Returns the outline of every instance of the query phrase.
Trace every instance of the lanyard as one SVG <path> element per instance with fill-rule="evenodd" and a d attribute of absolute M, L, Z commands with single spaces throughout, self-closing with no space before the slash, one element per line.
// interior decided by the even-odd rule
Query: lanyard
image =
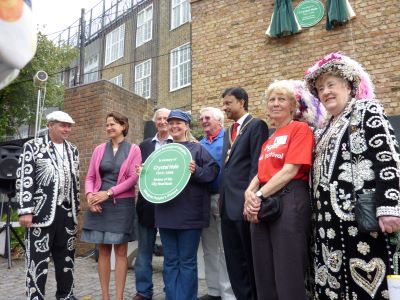
<path fill-rule="evenodd" d="M 253 117 L 245 124 L 241 125 L 239 132 L 238 132 L 236 137 L 234 141 L 232 141 L 232 134 L 233 126 L 230 126 L 229 131 L 229 137 L 230 147 L 231 149 L 233 145 L 238 138 L 242 133 L 243 131 L 247 126 L 254 118 Z"/>
<path fill-rule="evenodd" d="M 229 129 L 229 137 L 230 147 L 227 152 L 227 155 L 225 159 L 225 163 L 229 160 L 230 156 L 231 150 L 236 143 L 239 137 L 247 126 L 254 118 L 252 116 L 251 119 L 246 123 L 242 125 L 239 132 L 238 132 L 236 137 L 234 141 L 232 141 L 232 136 L 231 138 L 232 133 L 232 129 L 233 127 L 232 125 Z"/>

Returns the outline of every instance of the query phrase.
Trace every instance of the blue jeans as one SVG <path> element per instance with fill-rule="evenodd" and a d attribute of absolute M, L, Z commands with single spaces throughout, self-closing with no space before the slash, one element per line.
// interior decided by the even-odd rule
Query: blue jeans
<path fill-rule="evenodd" d="M 163 276 L 165 288 L 166 300 L 196 300 L 197 298 L 198 285 L 197 266 L 197 254 L 201 233 L 201 229 L 189 229 L 185 230 L 173 229 L 159 229 L 164 253 L 164 261 Z"/>
<path fill-rule="evenodd" d="M 136 289 L 137 293 L 147 298 L 151 299 L 153 295 L 153 288 L 152 275 L 153 271 L 152 264 L 153 251 L 155 243 L 156 237 L 157 229 L 144 226 L 138 223 L 138 252 L 134 267 L 135 271 L 136 285 Z"/>

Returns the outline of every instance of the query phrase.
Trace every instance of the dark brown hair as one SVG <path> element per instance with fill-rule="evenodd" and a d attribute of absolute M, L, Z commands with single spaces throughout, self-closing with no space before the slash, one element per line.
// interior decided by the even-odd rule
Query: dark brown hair
<path fill-rule="evenodd" d="M 239 87 L 226 88 L 222 95 L 222 98 L 224 98 L 227 96 L 234 96 L 237 100 L 238 101 L 243 100 L 244 102 L 244 109 L 247 113 L 248 109 L 248 95 L 246 91 L 243 88 Z"/>
<path fill-rule="evenodd" d="M 127 136 L 129 129 L 129 122 L 127 117 L 118 112 L 114 111 L 111 112 L 106 115 L 106 120 L 110 117 L 114 119 L 116 122 L 125 127 L 122 133 L 123 133 L 124 137 Z"/>

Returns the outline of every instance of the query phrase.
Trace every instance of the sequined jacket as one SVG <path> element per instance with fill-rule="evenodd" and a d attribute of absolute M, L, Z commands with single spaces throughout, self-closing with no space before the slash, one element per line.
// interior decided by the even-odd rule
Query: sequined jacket
<path fill-rule="evenodd" d="M 334 125 L 336 127 L 328 145 L 320 145 L 325 142 L 322 136 L 325 130 L 320 130 L 316 135 L 317 146 L 316 151 L 323 149 L 324 154 L 318 156 L 319 160 L 314 163 L 314 189 L 314 193 L 319 185 L 325 190 L 331 190 L 331 195 L 339 191 L 338 197 L 343 199 L 352 197 L 353 181 L 356 193 L 368 193 L 375 191 L 377 195 L 377 216 L 395 216 L 400 217 L 400 183 L 399 172 L 400 168 L 399 147 L 391 125 L 388 121 L 381 104 L 375 100 L 352 100 Z M 353 205 L 349 202 L 348 206 L 336 207 L 337 213 L 345 219 L 354 220 Z M 354 161 L 350 162 L 349 144 Z M 350 144 L 348 129 L 350 123 Z M 330 202 L 335 203 L 332 198 Z"/>
<path fill-rule="evenodd" d="M 329 126 L 316 132 L 316 145 L 314 149 L 314 159 L 312 176 L 313 182 L 313 208 L 315 221 L 314 234 L 315 299 L 323 300 L 340 299 L 352 300 L 369 299 L 389 299 L 385 276 L 392 272 L 397 272 L 394 262 L 399 260 L 397 236 L 383 234 L 382 232 L 362 233 L 358 231 L 354 215 L 353 182 L 356 193 L 365 193 L 376 192 L 377 216 L 400 216 L 399 148 L 392 127 L 388 121 L 381 104 L 375 100 L 357 100 L 353 99 L 338 118 L 331 121 Z"/>
<path fill-rule="evenodd" d="M 27 141 L 23 147 L 23 152 L 20 157 L 17 172 L 16 189 L 19 215 L 29 214 L 33 214 L 32 226 L 37 227 L 45 227 L 51 225 L 54 220 L 59 190 L 59 179 L 58 175 L 60 171 L 57 161 L 55 149 L 48 135 Z M 68 158 L 71 180 L 71 188 L 68 192 L 72 207 L 72 212 L 75 224 L 77 222 L 77 217 L 79 210 L 80 200 L 79 169 L 79 153 L 77 147 L 66 140 L 64 144 Z"/>

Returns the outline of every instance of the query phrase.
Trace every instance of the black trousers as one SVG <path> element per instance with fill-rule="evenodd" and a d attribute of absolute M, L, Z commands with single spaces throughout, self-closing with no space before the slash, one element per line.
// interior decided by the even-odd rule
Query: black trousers
<path fill-rule="evenodd" d="M 69 299 L 73 294 L 74 278 L 73 280 L 75 247 L 77 227 L 73 220 L 72 209 L 64 206 L 57 206 L 54 221 L 49 227 L 36 227 L 28 228 L 25 235 L 26 255 L 26 284 L 27 290 L 26 292 L 28 299 L 40 300 L 45 298 L 45 286 L 47 278 L 48 269 L 48 265 L 51 255 L 54 261 L 57 286 L 56 299 Z"/>
<path fill-rule="evenodd" d="M 233 221 L 226 218 L 221 218 L 221 229 L 227 268 L 227 269 L 233 292 L 237 300 L 253 300 L 257 299 L 256 292 L 256 287 L 253 268 L 253 263 L 251 247 L 250 222 L 244 221 Z"/>
<path fill-rule="evenodd" d="M 307 183 L 301 180 L 296 180 L 289 183 L 288 187 L 289 193 L 285 194 L 282 199 L 283 210 L 280 218 L 271 223 L 265 223 L 251 224 L 252 251 L 258 298 L 260 300 L 307 300 L 306 293 L 305 280 L 308 263 L 308 254 L 311 219 L 311 211 L 309 191 Z"/>

